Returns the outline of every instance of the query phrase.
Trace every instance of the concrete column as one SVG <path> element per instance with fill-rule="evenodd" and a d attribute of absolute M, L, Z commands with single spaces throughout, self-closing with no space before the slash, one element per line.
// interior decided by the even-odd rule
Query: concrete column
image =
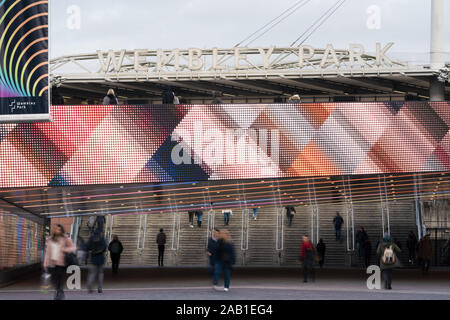
<path fill-rule="evenodd" d="M 435 77 L 430 80 L 430 90 L 429 92 L 430 96 L 429 100 L 432 101 L 445 101 L 445 83 L 443 82 L 438 81 L 436 77 Z"/>
<path fill-rule="evenodd" d="M 430 60 L 430 65 L 432 70 L 437 71 L 445 66 L 444 43 L 444 7 L 443 0 L 432 0 L 431 7 L 431 37 Z M 430 82 L 430 101 L 445 101 L 445 87 L 443 83 L 438 81 L 434 77 Z"/>

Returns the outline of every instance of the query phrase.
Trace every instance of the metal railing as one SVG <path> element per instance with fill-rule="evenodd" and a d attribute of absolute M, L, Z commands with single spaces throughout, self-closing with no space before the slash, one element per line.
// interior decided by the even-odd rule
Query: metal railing
<path fill-rule="evenodd" d="M 246 208 L 241 210 L 242 214 L 242 222 L 241 227 L 242 225 L 241 232 L 241 251 L 246 251 L 248 250 L 249 238 L 249 222 L 250 210 Z"/>
<path fill-rule="evenodd" d="M 308 190 L 309 204 L 311 208 L 311 242 L 316 245 L 319 241 L 319 208 L 317 202 L 316 192 L 315 190 L 314 181 L 310 182 L 310 179 L 307 179 L 307 186 Z"/>
<path fill-rule="evenodd" d="M 144 250 L 145 246 L 146 235 L 147 225 L 147 214 L 140 214 L 139 219 L 139 228 L 137 246 L 137 250 Z"/>
<path fill-rule="evenodd" d="M 344 200 L 346 212 L 346 239 L 347 251 L 355 251 L 355 242 L 354 221 L 354 211 L 352 197 L 351 186 L 349 177 L 347 177 L 347 180 L 343 177 Z"/>
<path fill-rule="evenodd" d="M 381 209 L 382 231 L 383 239 L 387 233 L 390 235 L 390 227 L 389 206 L 389 202 L 387 194 L 386 180 L 384 174 L 382 179 L 381 176 L 378 176 L 379 188 L 380 197 Z"/>

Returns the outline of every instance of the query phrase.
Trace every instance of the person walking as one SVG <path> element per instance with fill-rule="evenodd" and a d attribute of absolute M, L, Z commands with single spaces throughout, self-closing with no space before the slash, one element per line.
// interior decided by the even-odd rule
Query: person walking
<path fill-rule="evenodd" d="M 419 242 L 419 244 L 418 253 L 421 264 L 423 274 L 427 273 L 429 270 L 433 254 L 432 242 L 428 234 L 427 233 Z"/>
<path fill-rule="evenodd" d="M 201 228 L 202 222 L 203 212 L 201 210 L 197 210 L 199 211 L 196 211 L 197 220 L 197 224 L 199 228 Z"/>
<path fill-rule="evenodd" d="M 356 248 L 359 258 L 362 258 L 364 254 L 364 244 L 365 242 L 368 238 L 367 232 L 365 231 L 364 227 L 361 227 L 359 231 L 357 232 L 356 237 Z"/>
<path fill-rule="evenodd" d="M 304 283 L 308 282 L 308 273 L 311 273 L 313 283 L 315 279 L 314 262 L 314 249 L 312 244 L 307 236 L 303 236 L 302 241 L 302 243 L 300 249 L 300 260 L 302 264 L 303 268 Z"/>
<path fill-rule="evenodd" d="M 326 246 L 322 238 L 319 241 L 319 242 L 316 247 L 317 252 L 319 256 L 319 264 L 320 268 L 322 268 L 324 264 L 325 255 L 326 247 Z"/>
<path fill-rule="evenodd" d="M 62 300 L 65 298 L 63 288 L 63 282 L 67 267 L 65 259 L 67 254 L 76 252 L 76 247 L 70 238 L 66 236 L 65 231 L 62 225 L 58 224 L 54 229 L 52 234 L 46 241 L 46 247 L 43 266 L 45 273 L 50 273 L 55 287 L 55 293 L 54 300 Z"/>
<path fill-rule="evenodd" d="M 88 257 L 86 249 L 86 244 L 84 240 L 81 236 L 78 236 L 77 241 L 77 260 L 80 265 L 83 263 L 86 265 L 87 265 L 87 257 Z"/>
<path fill-rule="evenodd" d="M 164 232 L 163 228 L 161 228 L 159 234 L 157 235 L 156 242 L 158 246 L 158 265 L 159 267 L 163 267 L 164 265 L 163 261 L 164 259 L 164 255 L 166 240 L 166 235 Z"/>
<path fill-rule="evenodd" d="M 382 272 L 385 284 L 385 289 L 390 290 L 392 289 L 392 272 L 394 268 L 401 267 L 400 260 L 397 258 L 402 250 L 394 243 L 389 235 L 386 235 L 382 241 L 379 245 L 377 249 L 377 254 L 380 258 L 380 268 Z"/>
<path fill-rule="evenodd" d="M 162 104 L 174 104 L 174 101 L 175 95 L 170 86 L 165 86 L 164 90 L 162 94 Z"/>
<path fill-rule="evenodd" d="M 89 294 L 93 292 L 92 287 L 94 281 L 97 277 L 98 293 L 102 293 L 103 280 L 104 276 L 105 253 L 107 249 L 107 245 L 102 233 L 96 228 L 93 235 L 89 239 L 86 246 L 87 250 L 91 252 L 91 264 L 89 267 L 88 281 L 87 285 Z"/>
<path fill-rule="evenodd" d="M 292 206 L 287 206 L 285 207 L 286 211 L 286 214 L 288 222 L 288 226 L 291 226 L 293 219 L 294 215 L 296 212 L 295 208 Z"/>
<path fill-rule="evenodd" d="M 106 96 L 104 97 L 102 105 L 119 105 L 118 100 L 113 89 L 109 89 Z"/>
<path fill-rule="evenodd" d="M 408 260 L 410 264 L 414 264 L 416 259 L 416 255 L 418 243 L 417 238 L 414 232 L 412 231 L 410 231 L 406 242 L 408 251 Z"/>
<path fill-rule="evenodd" d="M 370 266 L 371 254 L 372 250 L 372 246 L 370 241 L 368 237 L 364 242 L 363 246 L 364 264 L 366 269 Z"/>
<path fill-rule="evenodd" d="M 192 229 L 194 226 L 194 217 L 195 211 L 188 211 L 189 221 L 189 225 Z"/>
<path fill-rule="evenodd" d="M 335 237 L 336 241 L 340 241 L 341 239 L 341 231 L 342 225 L 344 221 L 339 212 L 336 212 L 336 215 L 333 220 L 334 229 L 335 233 Z"/>
<path fill-rule="evenodd" d="M 255 221 L 257 220 L 258 210 L 258 208 L 253 208 L 253 217 Z"/>
<path fill-rule="evenodd" d="M 231 268 L 235 263 L 236 256 L 235 255 L 235 250 L 230 237 L 228 230 L 221 230 L 220 233 L 220 237 L 217 243 L 217 259 L 215 264 L 215 268 L 213 281 L 214 289 L 218 290 L 218 282 L 219 278 L 223 273 L 224 279 L 224 291 L 227 292 L 229 291 L 230 283 Z"/>
<path fill-rule="evenodd" d="M 227 226 L 228 226 L 230 219 L 231 214 L 232 216 L 232 210 L 228 209 L 224 210 L 222 210 L 222 212 L 224 215 L 224 225 Z"/>
<path fill-rule="evenodd" d="M 206 253 L 209 259 L 209 265 L 211 273 L 214 274 L 215 266 L 215 265 L 217 261 L 217 251 L 218 241 L 220 237 L 220 231 L 218 228 L 214 228 L 211 236 L 208 240 L 207 249 Z"/>
<path fill-rule="evenodd" d="M 108 248 L 108 252 L 109 250 L 110 254 L 112 265 L 112 271 L 113 275 L 117 274 L 119 269 L 120 257 L 123 251 L 123 247 L 117 235 L 113 235 L 113 240 L 109 243 Z"/>

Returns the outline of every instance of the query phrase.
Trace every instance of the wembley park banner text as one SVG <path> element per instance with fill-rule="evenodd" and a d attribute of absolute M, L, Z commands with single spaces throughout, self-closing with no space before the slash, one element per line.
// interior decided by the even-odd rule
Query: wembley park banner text
<path fill-rule="evenodd" d="M 49 106 L 48 47 L 48 1 L 28 0 L 5 0 L 0 2 L 0 122 L 43 121 L 50 120 Z"/>
<path fill-rule="evenodd" d="M 208 105 L 152 105 L 52 106 L 53 122 L 25 124 L 0 124 L 0 187 L 51 186 L 132 183 L 156 183 L 216 180 L 304 177 L 450 171 L 450 104 L 446 102 L 391 102 L 387 103 L 320 103 L 288 104 Z"/>

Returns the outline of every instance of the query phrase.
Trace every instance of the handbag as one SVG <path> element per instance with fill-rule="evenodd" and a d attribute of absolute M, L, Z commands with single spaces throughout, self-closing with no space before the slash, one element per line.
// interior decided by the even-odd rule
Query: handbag
<path fill-rule="evenodd" d="M 73 252 L 66 252 L 64 258 L 65 266 L 67 267 L 73 265 L 78 265 L 78 262 L 76 254 Z"/>

